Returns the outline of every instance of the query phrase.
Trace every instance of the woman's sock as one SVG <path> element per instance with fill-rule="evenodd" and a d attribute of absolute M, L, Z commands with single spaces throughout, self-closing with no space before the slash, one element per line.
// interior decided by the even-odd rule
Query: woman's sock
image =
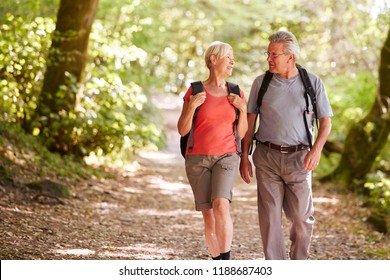
<path fill-rule="evenodd" d="M 230 260 L 230 251 L 224 253 L 220 253 L 222 254 L 220 255 L 222 260 Z"/>

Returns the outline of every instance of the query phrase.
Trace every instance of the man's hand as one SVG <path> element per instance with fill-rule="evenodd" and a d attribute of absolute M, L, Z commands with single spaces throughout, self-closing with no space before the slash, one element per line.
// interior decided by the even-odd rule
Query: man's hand
<path fill-rule="evenodd" d="M 319 151 L 315 149 L 311 149 L 304 159 L 304 166 L 305 170 L 310 171 L 311 171 L 317 168 L 320 161 L 321 155 L 321 151 Z"/>

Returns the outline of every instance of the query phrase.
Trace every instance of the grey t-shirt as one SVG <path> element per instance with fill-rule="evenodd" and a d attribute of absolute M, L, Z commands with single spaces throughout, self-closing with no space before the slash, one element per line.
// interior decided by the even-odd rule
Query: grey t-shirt
<path fill-rule="evenodd" d="M 264 142 L 268 141 L 278 145 L 294 145 L 303 144 L 308 145 L 307 136 L 303 116 L 306 106 L 304 95 L 304 86 L 299 74 L 292 78 L 286 79 L 274 74 L 262 101 L 262 105 L 260 109 L 260 126 L 255 139 Z M 317 105 L 318 118 L 334 116 L 327 96 L 325 88 L 320 78 L 311 72 L 308 72 L 309 78 L 316 94 Z M 257 114 L 257 100 L 258 94 L 264 75 L 264 74 L 257 77 L 253 82 L 248 103 L 248 113 Z M 308 114 L 305 113 L 313 140 L 314 122 L 314 113 Z M 314 112 L 309 99 L 309 111 Z"/>

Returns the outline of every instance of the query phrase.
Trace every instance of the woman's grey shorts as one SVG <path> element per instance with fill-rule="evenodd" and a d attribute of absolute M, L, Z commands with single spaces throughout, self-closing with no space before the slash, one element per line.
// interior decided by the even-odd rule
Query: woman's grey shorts
<path fill-rule="evenodd" d="M 235 153 L 230 153 L 220 156 L 196 155 L 190 155 L 186 156 L 185 165 L 188 180 L 193 192 L 195 200 L 195 207 L 197 211 L 207 210 L 212 208 L 212 201 L 216 198 L 225 198 L 232 202 L 232 192 L 235 180 L 237 175 L 239 162 L 239 156 Z"/>

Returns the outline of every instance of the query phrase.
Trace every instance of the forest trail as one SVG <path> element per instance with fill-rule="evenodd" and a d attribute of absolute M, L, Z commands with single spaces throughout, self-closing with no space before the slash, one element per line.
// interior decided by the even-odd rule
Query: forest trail
<path fill-rule="evenodd" d="M 50 202 L 40 203 L 30 199 L 29 193 L 19 192 L 0 195 L 0 259 L 115 259 L 138 260 L 177 260 L 210 259 L 203 237 L 203 221 L 200 213 L 195 211 L 192 194 L 185 175 L 184 162 L 179 149 L 179 136 L 176 129 L 176 123 L 181 109 L 181 100 L 176 97 L 166 97 L 155 102 L 164 113 L 169 146 L 165 151 L 148 153 L 144 152 L 139 155 L 136 167 L 116 171 L 111 180 L 91 178 L 72 187 L 73 197 L 66 201 L 64 205 Z M 309 259 L 390 259 L 384 252 L 390 252 L 390 238 L 372 230 L 364 221 L 367 216 L 367 211 L 356 198 L 335 193 L 326 186 L 320 186 L 315 181 L 313 186 L 316 222 Z M 234 235 L 232 249 L 232 259 L 242 260 L 265 259 L 262 250 L 257 219 L 256 186 L 254 180 L 248 186 L 238 176 L 234 192 L 234 197 L 231 210 L 234 226 Z M 288 223 L 285 221 L 286 245 L 288 247 Z"/>

